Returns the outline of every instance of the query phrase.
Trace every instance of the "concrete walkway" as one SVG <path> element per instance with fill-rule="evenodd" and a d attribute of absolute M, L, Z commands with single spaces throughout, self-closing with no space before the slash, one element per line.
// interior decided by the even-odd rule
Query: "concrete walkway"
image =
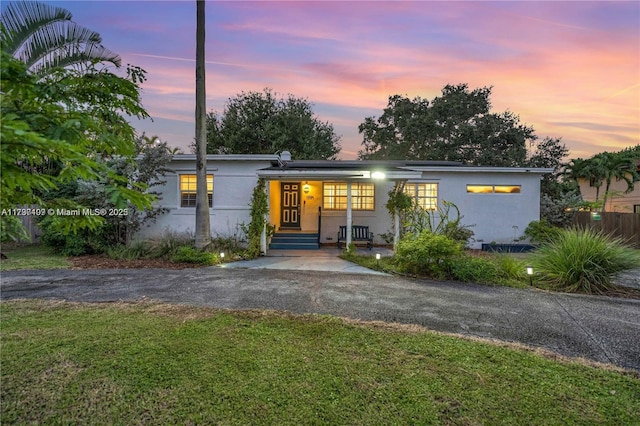
<path fill-rule="evenodd" d="M 319 250 L 270 250 L 267 255 L 253 260 L 233 262 L 222 265 L 221 267 L 231 269 L 235 268 L 258 269 L 295 270 L 300 271 L 324 271 L 363 274 L 383 275 L 387 274 L 366 268 L 345 260 L 338 257 L 343 251 L 336 248 L 323 248 Z M 378 248 L 370 250 L 365 250 L 358 249 L 359 254 L 372 255 L 379 253 L 383 256 L 391 256 L 394 252 L 385 248 Z"/>

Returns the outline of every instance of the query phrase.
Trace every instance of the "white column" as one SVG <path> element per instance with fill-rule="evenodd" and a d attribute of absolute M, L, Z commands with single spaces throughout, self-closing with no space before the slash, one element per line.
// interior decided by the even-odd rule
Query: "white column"
<path fill-rule="evenodd" d="M 267 239 L 267 224 L 269 220 L 269 214 L 268 212 L 266 216 L 265 214 L 263 229 L 261 235 L 261 239 L 260 243 L 261 249 L 261 254 L 266 255 L 268 250 Z M 270 182 L 268 179 L 265 183 L 265 191 L 267 198 L 267 206 L 270 211 L 270 198 L 269 194 Z"/>
<path fill-rule="evenodd" d="M 347 180 L 347 206 L 346 231 L 347 229 L 346 241 L 347 249 L 352 242 L 351 238 L 352 234 L 352 186 L 351 188 L 352 183 L 351 180 Z"/>
<path fill-rule="evenodd" d="M 397 210 L 394 216 L 394 250 L 399 241 L 400 233 L 400 222 L 399 213 Z"/>

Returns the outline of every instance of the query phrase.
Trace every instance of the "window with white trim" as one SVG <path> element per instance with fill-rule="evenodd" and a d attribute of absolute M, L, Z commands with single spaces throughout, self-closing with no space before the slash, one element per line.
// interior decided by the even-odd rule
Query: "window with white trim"
<path fill-rule="evenodd" d="M 196 207 L 196 185 L 197 179 L 195 174 L 191 175 L 184 174 L 180 176 L 180 207 Z M 212 207 L 213 189 L 213 175 L 207 175 L 207 192 L 209 204 L 209 207 Z"/>
<path fill-rule="evenodd" d="M 521 185 L 486 185 L 468 184 L 466 187 L 468 193 L 491 193 L 512 194 L 521 192 Z"/>
<path fill-rule="evenodd" d="M 406 183 L 404 187 L 404 193 L 412 197 L 415 203 L 424 210 L 436 210 L 438 202 L 438 183 Z"/>
<path fill-rule="evenodd" d="M 323 204 L 325 210 L 347 210 L 347 182 L 325 182 L 323 185 Z M 351 186 L 352 210 L 375 210 L 375 187 L 373 183 L 367 183 L 353 182 Z"/>

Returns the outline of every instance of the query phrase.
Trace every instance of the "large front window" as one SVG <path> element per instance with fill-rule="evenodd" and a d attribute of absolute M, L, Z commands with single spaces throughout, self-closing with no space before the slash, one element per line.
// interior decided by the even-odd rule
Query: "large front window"
<path fill-rule="evenodd" d="M 180 189 L 181 207 L 196 207 L 196 175 L 180 175 Z M 213 175 L 207 175 L 207 191 L 209 207 L 212 207 L 213 187 Z"/>
<path fill-rule="evenodd" d="M 406 183 L 404 189 L 405 194 L 411 196 L 416 204 L 423 209 L 428 210 L 436 210 L 438 197 L 438 183 Z"/>
<path fill-rule="evenodd" d="M 323 186 L 323 204 L 325 210 L 347 210 L 347 182 L 325 182 Z M 375 206 L 375 187 L 373 183 L 364 183 L 355 182 L 351 184 L 352 210 L 374 210 Z"/>

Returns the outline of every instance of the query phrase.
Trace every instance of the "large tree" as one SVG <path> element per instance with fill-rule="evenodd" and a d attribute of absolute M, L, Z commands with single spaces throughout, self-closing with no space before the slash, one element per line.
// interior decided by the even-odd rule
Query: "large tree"
<path fill-rule="evenodd" d="M 52 68 L 74 66 L 80 68 L 84 68 L 95 62 L 109 63 L 119 67 L 121 62 L 120 57 L 103 46 L 101 36 L 96 32 L 83 27 L 72 21 L 72 15 L 68 10 L 44 3 L 29 1 L 9 2 L 0 19 L 0 39 L 4 50 L 24 63 L 31 72 L 43 73 Z"/>
<path fill-rule="evenodd" d="M 398 95 L 389 97 L 388 104 L 379 118 L 367 117 L 359 127 L 359 131 L 363 136 L 363 148 L 358 155 L 362 159 L 409 159 L 461 161 L 469 164 L 491 166 L 521 166 L 527 164 L 527 146 L 533 144 L 536 138 L 533 128 L 520 123 L 518 116 L 510 112 L 495 113 L 491 111 L 491 86 L 470 90 L 466 84 L 444 86 L 442 94 L 431 101 L 418 97 L 411 99 Z"/>
<path fill-rule="evenodd" d="M 205 72 L 205 0 L 197 0 L 196 47 L 196 68 L 195 72 L 196 90 L 195 124 L 196 168 L 196 199 L 195 232 L 195 246 L 200 249 L 208 246 L 211 242 L 210 221 L 207 187 L 206 131 L 206 95 Z"/>
<path fill-rule="evenodd" d="M 28 71 L 25 65 L 2 50 L 0 85 L 0 96 L 2 115 L 0 134 L 0 168 L 2 175 L 0 187 L 0 208 L 4 210 L 14 208 L 19 205 L 37 205 L 45 209 L 58 207 L 72 209 L 84 207 L 69 199 L 45 197 L 47 193 L 70 181 L 83 180 L 102 180 L 105 184 L 106 195 L 114 206 L 125 207 L 130 201 L 140 208 L 149 207 L 153 198 L 131 188 L 126 178 L 113 172 L 104 160 L 116 157 L 124 157 L 134 162 L 136 134 L 126 117 L 149 117 L 140 102 L 140 84 L 145 78 L 144 69 L 128 67 L 128 77 L 120 77 L 104 69 L 98 70 L 91 66 L 83 71 L 55 68 L 44 81 Z M 100 217 L 82 216 L 64 222 L 63 227 L 70 232 L 78 228 L 97 227 L 103 222 Z M 3 221 L 10 216 L 2 215 Z"/>
<path fill-rule="evenodd" d="M 231 153 L 244 154 L 255 153 L 270 154 L 287 150 L 297 159 L 335 159 L 340 150 L 339 139 L 331 124 L 319 120 L 313 112 L 312 105 L 309 101 L 289 95 L 285 98 L 279 97 L 268 88 L 261 92 L 244 92 L 229 100 L 223 113 L 211 112 L 207 117 L 207 152 L 212 154 Z"/>

